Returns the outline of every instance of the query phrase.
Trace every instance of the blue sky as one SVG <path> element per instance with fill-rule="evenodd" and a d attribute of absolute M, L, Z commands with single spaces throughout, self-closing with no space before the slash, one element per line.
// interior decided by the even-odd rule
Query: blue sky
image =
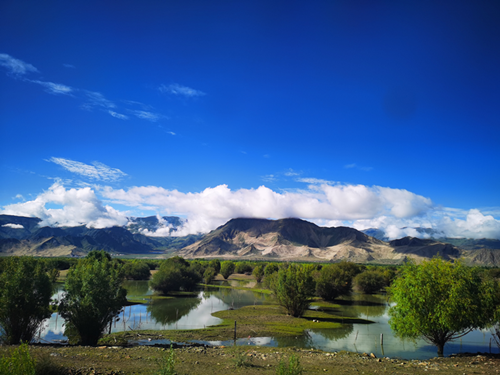
<path fill-rule="evenodd" d="M 496 1 L 175 1 L 4 1 L 0 5 L 0 206 L 5 213 L 42 217 L 48 225 L 76 225 L 80 223 L 98 227 L 126 223 L 128 216 L 179 215 L 189 220 L 183 233 L 209 231 L 232 217 L 299 217 L 327 226 L 350 225 L 360 229 L 377 226 L 393 237 L 416 234 L 413 227 L 431 227 L 452 236 L 500 238 L 500 129 L 498 105 L 500 94 L 500 3 Z"/>

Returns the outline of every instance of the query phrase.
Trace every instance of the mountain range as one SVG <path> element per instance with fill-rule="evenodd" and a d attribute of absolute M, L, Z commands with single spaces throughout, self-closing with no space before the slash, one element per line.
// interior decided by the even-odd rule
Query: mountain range
<path fill-rule="evenodd" d="M 365 233 L 349 227 L 320 227 L 304 220 L 291 218 L 276 220 L 245 218 L 234 219 L 205 235 L 193 235 L 182 237 L 174 237 L 176 230 L 184 224 L 181 218 L 169 216 L 159 217 L 130 218 L 127 226 L 97 229 L 84 226 L 70 227 L 40 227 L 41 219 L 0 214 L 0 255 L 76 256 L 81 256 L 92 250 L 105 250 L 114 254 L 147 254 L 153 256 L 163 256 L 165 252 L 173 252 L 187 258 L 228 258 L 298 260 L 311 261 L 345 261 L 401 264 L 406 258 L 424 259 L 439 255 L 445 259 L 463 258 L 470 264 L 500 266 L 500 239 L 462 239 L 434 238 L 424 239 L 409 237 L 388 241 L 378 229 L 367 229 Z M 165 229 L 169 237 L 153 237 L 144 235 L 154 233 L 160 228 Z"/>

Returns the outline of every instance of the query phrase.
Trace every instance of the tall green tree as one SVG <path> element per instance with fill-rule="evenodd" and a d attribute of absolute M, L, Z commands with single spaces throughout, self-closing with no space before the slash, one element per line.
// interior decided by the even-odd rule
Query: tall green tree
<path fill-rule="evenodd" d="M 96 345 L 107 327 L 120 312 L 126 303 L 126 290 L 122 287 L 123 277 L 122 265 L 109 259 L 105 256 L 93 256 L 79 260 L 77 264 L 69 270 L 64 287 L 65 293 L 60 303 L 59 308 L 60 315 L 66 320 L 66 327 L 76 331 L 79 343 L 83 345 Z"/>
<path fill-rule="evenodd" d="M 382 272 L 378 270 L 373 269 L 371 270 L 367 270 L 358 274 L 354 279 L 354 282 L 358 289 L 365 293 L 370 294 L 376 293 L 382 289 L 386 284 L 386 280 Z"/>
<path fill-rule="evenodd" d="M 473 330 L 483 328 L 491 324 L 494 316 L 496 298 L 495 293 L 495 284 L 490 280 L 482 280 L 479 269 L 465 266 L 460 262 L 453 263 L 445 261 L 440 258 L 435 258 L 417 266 L 412 260 L 403 267 L 399 276 L 393 283 L 390 289 L 391 298 L 397 304 L 389 309 L 391 327 L 398 336 L 411 339 L 422 338 L 437 347 L 438 355 L 442 356 L 445 344 L 449 341 L 463 336 Z"/>
<path fill-rule="evenodd" d="M 306 266 L 292 264 L 285 268 L 281 268 L 278 272 L 276 281 L 272 287 L 277 300 L 280 305 L 285 308 L 288 314 L 297 317 L 302 316 L 309 306 L 315 291 L 315 284 L 312 275 L 312 269 Z"/>
<path fill-rule="evenodd" d="M 265 265 L 261 264 L 260 264 L 256 266 L 255 267 L 252 273 L 258 283 L 260 283 L 262 280 L 264 276 Z"/>
<path fill-rule="evenodd" d="M 53 289 L 50 279 L 46 272 L 43 262 L 34 259 L 30 257 L 9 257 L 4 260 L 3 271 L 0 275 L 0 339 L 8 344 L 18 344 L 22 342 L 30 343 L 40 329 L 43 321 L 51 316 L 50 302 Z"/>

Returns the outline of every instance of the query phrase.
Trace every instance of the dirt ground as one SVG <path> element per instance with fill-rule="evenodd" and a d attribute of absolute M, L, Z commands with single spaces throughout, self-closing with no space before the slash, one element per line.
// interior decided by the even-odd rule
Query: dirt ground
<path fill-rule="evenodd" d="M 247 347 L 181 347 L 174 349 L 176 374 L 189 374 L 220 375 L 237 373 L 242 374 L 275 374 L 280 360 L 287 362 L 293 354 L 299 359 L 305 374 L 329 373 L 334 374 L 422 374 L 436 371 L 441 374 L 500 374 L 500 355 L 474 354 L 424 360 L 405 360 L 385 358 L 376 358 L 370 355 L 345 352 L 328 353 L 320 351 L 289 348 Z M 36 346 L 30 346 L 30 352 L 32 356 L 39 359 L 43 357 L 64 368 L 66 374 L 156 374 L 159 369 L 158 359 L 168 356 L 170 349 L 166 347 L 137 346 L 133 347 L 104 346 L 98 347 L 64 346 Z M 0 350 L 0 356 L 8 352 L 9 346 L 2 346 Z"/>

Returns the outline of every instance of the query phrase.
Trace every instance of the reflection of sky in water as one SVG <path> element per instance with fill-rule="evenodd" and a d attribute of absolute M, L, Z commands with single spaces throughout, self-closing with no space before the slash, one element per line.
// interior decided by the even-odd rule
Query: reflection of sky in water
<path fill-rule="evenodd" d="M 291 338 L 253 337 L 237 339 L 236 345 L 265 346 L 294 346 L 304 348 L 315 348 L 330 352 L 344 350 L 359 352 L 374 353 L 378 356 L 399 357 L 409 359 L 425 359 L 437 356 L 437 349 L 420 339 L 415 342 L 401 340 L 393 335 L 389 325 L 388 306 L 386 297 L 355 294 L 339 302 L 340 306 L 334 314 L 346 317 L 356 317 L 373 321 L 373 324 L 344 324 L 341 329 L 323 330 L 309 330 L 305 335 Z M 197 298 L 180 298 L 154 301 L 149 305 L 135 305 L 126 307 L 116 323 L 112 327 L 112 332 L 140 330 L 198 329 L 221 323 L 221 319 L 211 316 L 213 312 L 227 309 L 232 306 L 238 308 L 245 306 L 269 302 L 269 296 L 244 290 L 222 289 L 201 291 Z M 488 330 L 471 332 L 460 340 L 445 344 L 445 355 L 462 352 L 489 352 L 489 345 L 491 334 Z M 64 340 L 64 321 L 56 314 L 52 314 L 51 318 L 45 322 L 41 336 L 42 342 Z M 130 282 L 126 286 L 130 296 L 152 295 L 145 282 Z M 235 343 L 231 340 L 202 342 L 211 345 L 231 345 Z M 156 340 L 142 344 L 164 343 L 168 345 L 168 340 Z M 498 348 L 493 342 L 492 353 L 499 353 Z M 383 334 L 383 348 L 380 344 L 380 334 Z M 62 294 L 59 289 L 56 298 Z"/>

